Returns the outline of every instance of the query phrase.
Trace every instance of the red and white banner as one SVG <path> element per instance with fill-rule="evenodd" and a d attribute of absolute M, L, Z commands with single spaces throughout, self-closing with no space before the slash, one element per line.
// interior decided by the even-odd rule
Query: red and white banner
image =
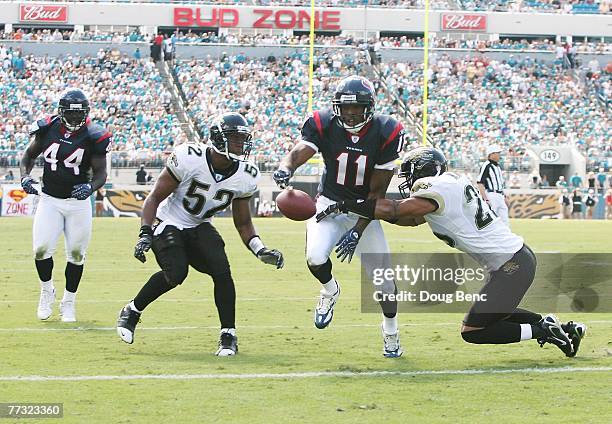
<path fill-rule="evenodd" d="M 444 31 L 477 32 L 483 32 L 487 30 L 487 15 L 471 14 L 447 13 L 441 13 L 441 30 Z"/>
<path fill-rule="evenodd" d="M 231 27 L 277 29 L 283 29 L 310 30 L 310 11 L 306 9 L 295 8 L 277 9 L 252 9 L 225 7 L 174 7 L 173 12 L 173 25 L 181 27 Z M 325 31 L 341 31 L 339 10 L 316 10 L 315 15 L 315 29 Z"/>
<path fill-rule="evenodd" d="M 0 186 L 2 194 L 1 203 L 2 203 L 1 214 L 2 217 L 9 216 L 28 216 L 33 215 L 35 208 L 35 204 L 36 196 L 25 193 L 20 184 L 5 184 Z"/>
<path fill-rule="evenodd" d="M 31 4 L 20 4 L 19 9 L 19 21 L 21 22 L 66 23 L 68 20 L 68 5 Z"/>

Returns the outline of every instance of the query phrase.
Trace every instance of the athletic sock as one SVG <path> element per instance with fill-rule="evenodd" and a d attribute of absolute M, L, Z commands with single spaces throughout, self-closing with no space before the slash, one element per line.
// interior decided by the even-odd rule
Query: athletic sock
<path fill-rule="evenodd" d="M 163 271 L 159 271 L 151 276 L 147 283 L 143 286 L 133 301 L 133 302 L 137 311 L 143 311 L 151 303 L 165 293 L 169 291 L 173 288 L 167 282 Z"/>
<path fill-rule="evenodd" d="M 40 282 L 47 282 L 52 280 L 52 272 L 54 263 L 52 257 L 40 260 L 35 260 L 35 264 L 39 278 Z"/>
<path fill-rule="evenodd" d="M 396 334 L 398 331 L 398 321 L 397 316 L 395 316 L 391 318 L 388 317 L 383 314 L 383 325 L 382 323 L 383 331 L 387 334 Z"/>
<path fill-rule="evenodd" d="M 73 293 L 76 293 L 83 273 L 83 265 L 77 265 L 70 262 L 67 262 L 65 270 L 66 286 L 66 290 Z"/>
<path fill-rule="evenodd" d="M 142 313 L 142 311 L 137 309 L 135 305 L 133 299 L 128 305 L 130 309 L 138 313 Z"/>
<path fill-rule="evenodd" d="M 228 333 L 232 335 L 232 336 L 236 336 L 236 332 L 235 328 L 221 328 L 220 334 L 227 333 Z"/>
<path fill-rule="evenodd" d="M 339 286 L 334 278 L 333 278 L 326 283 L 322 285 L 321 293 L 329 296 L 333 295 L 337 293 L 339 289 Z"/>
<path fill-rule="evenodd" d="M 42 289 L 46 291 L 52 291 L 54 288 L 54 284 L 52 279 L 48 280 L 50 281 L 40 281 L 41 290 Z"/>
<path fill-rule="evenodd" d="M 463 339 L 467 342 L 477 344 L 502 344 L 515 343 L 521 341 L 521 324 L 505 321 L 498 321 L 491 325 L 482 329 L 465 332 L 461 333 Z"/>
<path fill-rule="evenodd" d="M 76 293 L 65 290 L 64 293 L 63 297 L 62 302 L 70 301 L 71 302 L 75 302 L 76 298 Z"/>

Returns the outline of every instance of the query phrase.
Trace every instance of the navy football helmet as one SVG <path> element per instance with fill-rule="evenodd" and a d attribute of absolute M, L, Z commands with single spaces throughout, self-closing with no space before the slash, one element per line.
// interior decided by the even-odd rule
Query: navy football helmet
<path fill-rule="evenodd" d="M 85 94 L 79 89 L 70 89 L 64 92 L 59 101 L 58 114 L 63 124 L 68 130 L 73 132 L 78 130 L 86 123 L 89 112 L 90 111 L 89 102 Z"/>
<path fill-rule="evenodd" d="M 398 177 L 406 179 L 398 187 L 402 198 L 408 198 L 414 182 L 421 178 L 440 175 L 447 171 L 447 162 L 442 152 L 432 147 L 419 147 L 408 152 L 401 165 Z"/>
<path fill-rule="evenodd" d="M 210 140 L 213 147 L 217 152 L 225 155 L 228 159 L 235 160 L 247 160 L 252 149 L 252 136 L 249 125 L 246 119 L 240 113 L 229 112 L 222 115 L 210 126 Z"/>
<path fill-rule="evenodd" d="M 357 133 L 371 120 L 374 114 L 375 100 L 376 96 L 373 84 L 368 79 L 358 76 L 350 76 L 340 81 L 336 89 L 332 103 L 334 115 L 336 115 L 341 126 L 351 133 Z M 346 105 L 358 105 L 363 106 L 363 114 L 343 113 L 342 107 Z"/>

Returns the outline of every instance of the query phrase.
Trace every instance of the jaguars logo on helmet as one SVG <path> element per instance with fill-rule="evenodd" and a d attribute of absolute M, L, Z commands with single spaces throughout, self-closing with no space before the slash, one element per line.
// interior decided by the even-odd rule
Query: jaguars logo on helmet
<path fill-rule="evenodd" d="M 69 89 L 60 97 L 58 108 L 58 114 L 64 126 L 68 131 L 75 132 L 85 125 L 90 110 L 88 98 L 80 89 Z"/>
<path fill-rule="evenodd" d="M 248 122 L 241 114 L 232 112 L 221 115 L 210 127 L 210 140 L 213 148 L 218 152 L 233 160 L 247 160 L 252 149 L 252 136 Z"/>
<path fill-rule="evenodd" d="M 406 179 L 398 186 L 401 196 L 405 198 L 409 197 L 414 184 L 418 180 L 425 177 L 436 176 L 440 175 L 447 171 L 447 162 L 442 152 L 432 147 L 419 147 L 408 152 L 401 165 L 398 177 Z"/>

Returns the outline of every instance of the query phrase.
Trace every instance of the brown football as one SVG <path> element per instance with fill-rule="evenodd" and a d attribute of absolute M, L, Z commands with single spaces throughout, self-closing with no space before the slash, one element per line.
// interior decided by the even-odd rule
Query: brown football
<path fill-rule="evenodd" d="M 292 220 L 299 221 L 303 221 L 313 217 L 316 211 L 315 201 L 306 193 L 300 190 L 289 188 L 283 191 L 277 196 L 276 201 L 278 208 L 284 216 Z"/>

